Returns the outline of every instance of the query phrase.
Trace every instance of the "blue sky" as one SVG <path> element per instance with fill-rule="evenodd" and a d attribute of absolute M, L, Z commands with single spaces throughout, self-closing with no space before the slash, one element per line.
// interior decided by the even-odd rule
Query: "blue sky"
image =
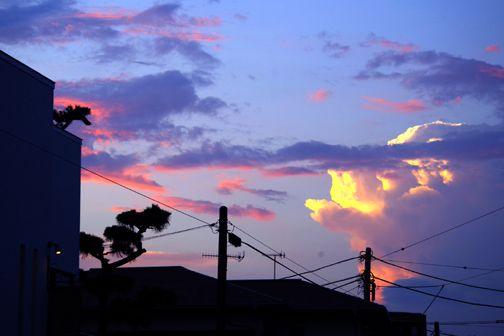
<path fill-rule="evenodd" d="M 502 207 L 504 192 L 503 148 L 504 88 L 504 27 L 501 21 L 504 4 L 500 1 L 389 1 L 385 2 L 217 1 L 46 1 L 0 1 L 0 49 L 55 81 L 55 109 L 78 103 L 92 108 L 92 127 L 74 123 L 67 129 L 83 139 L 82 163 L 85 167 L 209 223 L 216 222 L 220 205 L 229 206 L 230 222 L 272 248 L 285 252 L 291 260 L 281 259 L 290 267 L 303 272 L 292 260 L 311 270 L 356 255 L 368 245 L 379 257 Z M 493 270 L 502 268 L 502 213 L 496 213 L 387 257 L 392 260 L 418 263 L 401 265 L 442 278 L 456 281 L 488 271 L 447 267 L 460 266 Z M 217 260 L 201 258 L 201 254 L 217 252 L 217 236 L 207 229 L 150 240 L 145 247 L 150 251 L 131 266 L 181 265 L 215 277 Z M 99 235 L 122 209 L 143 209 L 153 202 L 84 172 L 82 176 L 82 230 Z M 466 305 L 437 299 L 427 312 L 428 321 L 472 321 L 502 319 L 502 309 Z M 272 278 L 273 263 L 249 249 L 232 249 L 230 253 L 246 252 L 245 261 L 228 263 L 229 278 Z M 424 312 L 433 298 L 399 289 L 381 288 L 378 297 L 392 311 Z M 372 264 L 376 276 L 408 286 L 441 284 L 434 280 L 376 262 Z M 500 305 L 502 293 L 478 290 L 449 284 L 440 294 L 470 302 Z M 359 263 L 350 262 L 317 273 L 330 282 L 358 274 Z M 466 281 L 472 285 L 501 289 L 501 270 Z M 444 331 L 453 334 L 499 335 L 499 328 L 444 327 Z M 169 232 L 197 226 L 201 223 L 174 210 Z M 81 267 L 99 267 L 93 260 L 83 260 Z M 289 272 L 277 267 L 278 276 L 289 276 Z M 440 287 L 424 289 L 435 295 Z M 311 276 L 319 284 L 325 280 Z M 273 252 L 253 241 L 266 252 Z"/>

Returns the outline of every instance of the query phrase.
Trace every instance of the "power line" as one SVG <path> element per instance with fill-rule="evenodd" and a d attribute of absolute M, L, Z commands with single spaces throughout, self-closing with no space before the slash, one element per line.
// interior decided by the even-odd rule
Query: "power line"
<path fill-rule="evenodd" d="M 480 216 L 472 219 L 456 226 L 429 237 L 428 237 L 417 242 L 389 253 L 381 257 L 382 258 L 383 258 L 401 251 L 403 251 L 408 248 L 416 245 L 436 237 L 453 230 L 465 225 L 466 225 L 480 219 L 490 215 L 496 212 L 500 211 L 504 209 L 504 207 L 502 207 L 497 209 Z"/>
<path fill-rule="evenodd" d="M 142 241 L 144 241 L 162 237 L 172 235 L 186 232 L 202 228 L 208 227 L 208 225 L 203 225 L 201 226 L 195 227 L 187 229 L 176 231 L 164 234 L 148 237 L 142 239 Z M 214 225 L 216 224 L 212 224 L 210 225 Z"/>
<path fill-rule="evenodd" d="M 474 321 L 454 322 L 438 322 L 440 326 L 441 325 L 464 325 L 483 324 L 504 324 L 504 320 L 494 320 L 490 321 Z M 433 324 L 436 322 L 427 322 L 427 324 Z"/>
<path fill-rule="evenodd" d="M 356 278 L 358 277 L 360 281 L 361 274 L 353 276 L 347 278 L 334 281 L 329 283 L 324 284 L 320 285 L 323 287 L 340 282 Z M 345 286 L 344 284 L 343 286 L 340 286 L 337 288 Z M 287 278 L 282 278 L 285 279 Z M 302 272 L 301 274 L 303 274 Z"/>
<path fill-rule="evenodd" d="M 0 130 L 4 133 L 17 139 L 27 144 L 45 152 L 59 159 L 77 167 L 123 188 L 143 197 L 180 213 L 205 224 L 205 225 L 160 235 L 143 238 L 144 241 L 189 231 L 209 226 L 210 228 L 216 224 L 211 224 L 176 208 L 146 195 L 136 190 L 122 184 L 103 175 L 102 175 L 62 157 L 54 153 L 28 141 L 0 128 Z M 270 249 L 276 253 L 278 252 L 234 225 L 235 227 L 242 232 Z M 298 266 L 308 271 L 308 269 L 302 266 L 291 259 L 286 257 L 286 259 L 292 262 Z M 274 259 L 274 261 L 290 270 L 289 268 Z M 325 281 L 329 281 L 316 274 L 314 274 Z M 300 275 L 303 278 L 315 284 L 315 283 Z M 330 266 L 326 266 L 322 268 L 329 267 Z M 269 256 L 265 255 L 271 259 Z"/>
<path fill-rule="evenodd" d="M 328 290 L 327 288 L 323 287 L 322 286 L 307 278 L 288 267 L 277 260 L 273 259 L 272 257 L 256 248 L 242 240 L 241 243 L 251 248 L 262 255 L 277 263 L 298 276 L 299 276 L 311 284 L 322 288 L 326 290 Z M 359 305 L 357 306 L 361 306 L 361 302 L 353 302 L 353 303 Z M 343 295 L 342 298 L 346 300 L 350 299 Z"/>
<path fill-rule="evenodd" d="M 43 151 L 51 155 L 86 171 L 121 187 L 139 195 L 152 201 L 178 212 L 191 218 L 204 223 L 209 226 L 213 225 L 202 220 L 185 212 L 175 208 L 160 201 L 150 197 L 142 193 L 111 179 L 102 175 L 82 166 L 64 158 L 54 153 L 28 141 L 0 128 L 0 130 L 4 133 L 13 137 L 25 143 Z"/>
<path fill-rule="evenodd" d="M 429 305 L 424 311 L 422 314 L 424 315 L 434 302 L 444 288 L 444 284 L 440 289 L 436 296 L 434 297 Z"/>
<path fill-rule="evenodd" d="M 442 335 L 451 336 L 458 336 L 456 335 L 442 332 L 438 332 Z M 434 335 L 434 331 L 432 330 L 427 329 L 428 332 L 431 332 L 431 335 Z"/>
<path fill-rule="evenodd" d="M 504 290 L 490 288 L 473 285 L 466 284 L 459 282 L 445 279 L 434 276 L 428 275 L 427 274 L 416 271 L 397 265 L 390 263 L 375 257 L 373 257 L 374 259 L 382 262 L 389 265 L 417 274 L 431 278 L 447 282 L 452 284 L 456 284 L 468 287 L 485 290 L 499 292 L 503 292 L 504 294 Z"/>
<path fill-rule="evenodd" d="M 359 259 L 360 257 L 359 255 L 358 257 L 354 257 L 339 261 L 325 266 L 320 267 L 314 270 L 308 271 L 299 274 L 307 274 L 319 271 L 325 268 L 326 268 L 339 264 L 356 259 Z M 281 279 L 287 279 L 292 277 L 294 276 L 288 276 Z M 335 282 L 337 282 L 336 280 Z"/>
<path fill-rule="evenodd" d="M 263 252 L 249 244 L 243 241 L 241 241 L 241 243 L 246 245 L 254 250 L 259 253 L 273 261 L 277 263 L 288 270 L 295 274 L 295 275 L 300 276 L 300 277 L 314 285 L 319 286 L 318 284 L 300 274 L 286 266 L 280 262 L 274 259 L 267 254 Z"/>
<path fill-rule="evenodd" d="M 400 285 L 383 279 L 376 276 L 374 278 L 387 283 L 393 285 L 406 289 L 419 293 L 433 297 L 435 297 L 446 300 L 451 301 L 462 303 L 470 305 L 487 307 L 491 308 L 495 308 L 504 309 L 504 306 L 491 305 L 487 304 L 477 303 L 460 300 L 452 298 L 445 297 L 428 293 L 424 292 L 405 286 Z"/>
<path fill-rule="evenodd" d="M 335 290 L 341 288 L 356 282 L 360 281 L 362 279 L 359 279 L 361 278 L 357 279 L 347 283 L 334 288 L 332 289 Z"/>
<path fill-rule="evenodd" d="M 234 227 L 252 239 L 258 242 L 262 245 L 266 247 L 276 253 L 279 254 L 280 252 L 267 245 L 258 239 L 249 234 L 235 225 L 234 224 L 230 224 Z M 303 266 L 291 259 L 287 257 L 284 258 L 288 260 L 291 262 L 301 268 L 305 270 L 306 271 L 310 271 L 305 267 Z M 321 276 L 314 273 L 314 275 L 323 280 L 327 282 L 329 282 L 330 281 L 326 279 Z"/>
<path fill-rule="evenodd" d="M 479 268 L 475 267 L 459 266 L 447 265 L 428 263 L 417 262 L 407 261 L 389 260 L 385 260 L 389 262 L 403 263 L 416 264 L 421 265 L 434 266 L 450 268 L 455 268 L 471 270 L 491 271 L 493 272 L 496 271 L 502 271 L 502 269 L 497 270 L 491 269 Z"/>

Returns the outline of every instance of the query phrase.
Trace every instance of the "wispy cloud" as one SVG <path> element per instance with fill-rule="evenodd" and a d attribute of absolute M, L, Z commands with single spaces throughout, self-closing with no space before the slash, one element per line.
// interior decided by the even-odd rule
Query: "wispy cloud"
<path fill-rule="evenodd" d="M 432 51 L 425 51 L 405 53 L 394 51 L 389 51 L 379 54 L 368 62 L 366 70 L 360 72 L 356 78 L 361 80 L 382 79 L 399 80 L 400 84 L 420 95 L 429 97 L 432 103 L 439 104 L 451 103 L 456 97 L 468 98 L 496 105 L 496 115 L 504 119 L 504 68 L 499 65 L 494 65 L 481 61 L 453 56 L 446 53 L 439 53 Z M 398 70 L 388 73 L 379 71 L 383 69 L 393 68 Z M 402 69 L 407 65 L 415 65 L 418 69 Z"/>
<path fill-rule="evenodd" d="M 97 183 L 114 184 L 113 181 L 133 189 L 154 193 L 165 193 L 166 189 L 150 178 L 150 174 L 147 167 L 138 164 L 140 159 L 138 155 L 119 155 L 113 156 L 103 151 L 99 151 L 95 153 L 90 153 L 83 157 L 82 164 L 87 170 L 82 170 L 81 180 L 85 182 L 91 181 Z M 97 174 L 90 173 L 91 171 Z"/>
<path fill-rule="evenodd" d="M 350 46 L 346 45 L 343 45 L 335 40 L 331 33 L 324 31 L 316 35 L 317 37 L 323 40 L 324 44 L 321 48 L 322 52 L 333 58 L 340 58 L 346 53 L 350 51 Z"/>
<path fill-rule="evenodd" d="M 496 45 L 492 45 L 490 46 L 489 46 L 485 48 L 485 52 L 489 53 L 494 52 L 500 52 L 502 51 L 500 47 L 501 46 Z"/>
<path fill-rule="evenodd" d="M 203 214 L 208 214 L 218 216 L 219 214 L 219 210 L 222 205 L 213 202 L 201 200 L 192 200 L 184 198 L 157 195 L 153 197 L 165 203 L 178 209 L 189 210 L 195 213 Z M 239 218 L 246 217 L 252 218 L 263 221 L 269 221 L 274 219 L 276 215 L 273 211 L 262 208 L 256 207 L 252 205 L 248 205 L 244 207 L 235 204 L 228 207 L 228 213 L 229 217 L 235 217 Z"/>
<path fill-rule="evenodd" d="M 421 112 L 425 111 L 429 109 L 428 107 L 424 106 L 423 102 L 419 100 L 409 100 L 406 102 L 393 102 L 383 99 L 364 96 L 360 97 L 371 101 L 371 103 L 367 103 L 362 105 L 362 107 L 370 109 L 388 112 L 407 113 Z"/>
<path fill-rule="evenodd" d="M 91 120 L 94 126 L 88 127 L 83 127 L 79 125 L 72 126 L 77 133 L 83 132 L 89 135 L 93 135 L 96 139 L 111 140 L 109 139 L 156 138 L 167 141 L 175 141 L 183 137 L 188 138 L 201 135 L 205 128 L 192 129 L 173 125 L 169 120 L 170 116 L 180 114 L 198 114 L 210 116 L 216 116 L 222 108 L 227 106 L 226 102 L 214 97 L 199 98 L 196 92 L 195 86 L 210 85 L 211 81 L 200 72 L 188 74 L 173 70 L 157 74 L 131 78 L 95 79 L 88 79 L 75 82 L 59 81 L 55 92 L 57 105 L 77 104 L 87 106 L 92 109 Z M 167 95 L 168 90 L 171 94 Z"/>
<path fill-rule="evenodd" d="M 264 198 L 269 201 L 275 201 L 283 203 L 284 199 L 288 196 L 287 192 L 268 189 L 260 189 L 248 188 L 243 185 L 247 183 L 247 181 L 242 179 L 236 178 L 229 178 L 220 181 L 217 186 L 217 190 L 219 194 L 224 195 L 231 195 L 235 189 L 236 190 L 241 191 L 253 194 Z"/>
<path fill-rule="evenodd" d="M 387 49 L 393 49 L 398 51 L 402 53 L 407 53 L 419 50 L 421 48 L 410 43 L 405 44 L 388 40 L 382 37 L 379 37 L 374 34 L 370 34 L 366 42 L 359 44 L 362 46 L 369 46 L 378 45 L 383 47 Z"/>
<path fill-rule="evenodd" d="M 308 94 L 308 99 L 315 102 L 319 103 L 328 101 L 333 95 L 333 93 L 331 91 L 327 90 L 315 90 L 317 91 L 313 91 Z"/>

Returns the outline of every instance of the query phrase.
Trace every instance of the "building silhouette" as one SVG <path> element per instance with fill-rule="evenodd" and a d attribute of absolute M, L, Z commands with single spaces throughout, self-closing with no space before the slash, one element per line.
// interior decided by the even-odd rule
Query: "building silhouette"
<path fill-rule="evenodd" d="M 52 119 L 54 82 L 0 50 L 0 152 L 2 156 L 0 167 L 0 204 L 2 239 L 0 246 L 0 264 L 2 268 L 0 274 L 0 321 L 3 335 L 34 336 L 53 334 L 57 335 L 79 327 L 73 297 L 78 297 L 76 288 L 79 258 L 81 139 L 54 126 Z M 63 316 L 57 328 L 66 329 L 55 332 L 54 319 Z M 63 295 L 67 300 L 60 300 Z"/>

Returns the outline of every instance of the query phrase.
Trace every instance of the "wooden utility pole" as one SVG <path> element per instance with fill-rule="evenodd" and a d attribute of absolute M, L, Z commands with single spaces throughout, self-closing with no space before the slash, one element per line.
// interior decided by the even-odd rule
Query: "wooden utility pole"
<path fill-rule="evenodd" d="M 372 253 L 371 248 L 367 247 L 365 253 L 365 259 L 364 280 L 364 300 L 369 301 L 371 301 L 370 295 L 371 291 L 371 257 Z"/>
<path fill-rule="evenodd" d="M 225 336 L 226 330 L 226 288 L 227 256 L 227 236 L 228 232 L 227 225 L 228 220 L 227 213 L 227 207 L 221 206 L 219 214 L 219 226 L 218 233 L 219 231 L 218 254 L 218 280 L 217 303 L 217 332 L 218 336 Z"/>

